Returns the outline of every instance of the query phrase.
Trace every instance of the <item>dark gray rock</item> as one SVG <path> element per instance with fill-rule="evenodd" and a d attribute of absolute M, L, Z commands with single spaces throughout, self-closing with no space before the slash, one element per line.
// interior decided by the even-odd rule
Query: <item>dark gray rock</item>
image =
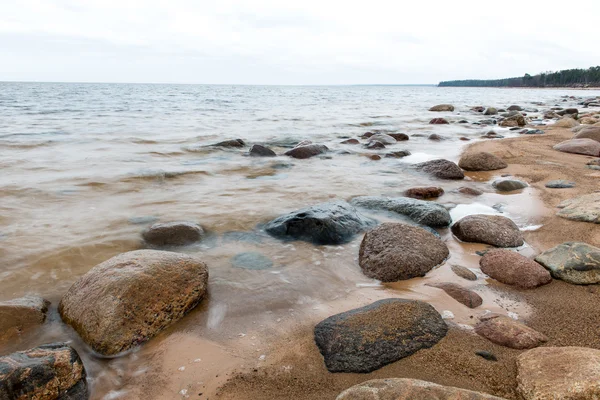
<path fill-rule="evenodd" d="M 464 179 L 464 174 L 462 170 L 459 166 L 452 162 L 447 160 L 441 159 L 437 159 L 417 164 L 416 165 L 417 170 L 423 171 L 435 177 L 442 179 L 446 179 L 455 180 Z"/>
<path fill-rule="evenodd" d="M 241 148 L 246 146 L 246 143 L 241 139 L 230 139 L 232 140 L 227 140 L 220 142 L 217 143 L 211 146 L 219 147 L 232 148 Z"/>
<path fill-rule="evenodd" d="M 272 150 L 262 145 L 258 144 L 254 144 L 250 149 L 248 154 L 252 157 L 275 157 L 276 153 Z"/>
<path fill-rule="evenodd" d="M 401 150 L 403 151 L 398 151 L 387 153 L 385 155 L 386 158 L 402 158 L 411 155 L 411 152 L 407 150 Z"/>
<path fill-rule="evenodd" d="M 324 359 L 327 369 L 331 372 L 350 372 L 367 373 L 378 369 L 386 365 L 411 355 L 421 349 L 432 347 L 446 335 L 448 328 L 438 312 L 429 304 L 419 301 L 399 299 L 384 299 L 363 307 L 332 316 L 317 324 L 314 331 L 315 341 Z"/>
<path fill-rule="evenodd" d="M 375 225 L 376 221 L 362 215 L 348 203 L 341 201 L 325 203 L 302 209 L 277 218 L 266 224 L 265 229 L 268 234 L 281 239 L 309 241 L 318 244 L 338 244 L 348 242 L 357 234 Z"/>
<path fill-rule="evenodd" d="M 497 180 L 493 182 L 492 186 L 497 190 L 502 192 L 506 192 L 519 190 L 529 186 L 526 183 L 518 180 L 508 179 L 504 179 L 500 180 Z"/>
<path fill-rule="evenodd" d="M 545 187 L 550 188 L 560 189 L 563 188 L 572 188 L 576 186 L 576 183 L 574 182 L 563 180 L 552 180 L 554 181 L 550 181 L 545 184 Z"/>
<path fill-rule="evenodd" d="M 554 278 L 563 280 L 573 284 L 595 284 L 600 283 L 600 248 L 595 247 L 585 243 L 579 242 L 565 242 L 538 255 L 535 260 L 549 271 Z"/>
<path fill-rule="evenodd" d="M 459 239 L 466 242 L 484 243 L 499 247 L 517 247 L 524 244 L 522 235 L 516 224 L 511 220 L 502 216 L 477 214 L 467 216 L 456 222 L 451 228 L 453 234 Z"/>
<path fill-rule="evenodd" d="M 497 361 L 497 357 L 492 353 L 488 351 L 482 350 L 478 351 L 476 351 L 475 354 L 489 361 Z"/>
<path fill-rule="evenodd" d="M 201 240 L 204 236 L 204 232 L 201 226 L 193 222 L 181 221 L 175 221 L 177 222 L 160 223 L 156 223 L 152 225 L 146 230 L 142 234 L 144 241 L 149 244 L 155 246 L 181 246 L 193 243 Z"/>
<path fill-rule="evenodd" d="M 451 222 L 451 218 L 449 212 L 442 206 L 433 202 L 404 197 L 390 198 L 374 196 L 362 196 L 351 199 L 351 204 L 358 207 L 374 210 L 382 210 L 392 212 L 403 215 L 420 224 L 432 227 L 447 227 Z"/>
<path fill-rule="evenodd" d="M 329 150 L 327 146 L 323 145 L 313 144 L 298 146 L 284 153 L 284 154 L 293 158 L 300 159 L 305 159 L 309 158 L 326 153 Z"/>

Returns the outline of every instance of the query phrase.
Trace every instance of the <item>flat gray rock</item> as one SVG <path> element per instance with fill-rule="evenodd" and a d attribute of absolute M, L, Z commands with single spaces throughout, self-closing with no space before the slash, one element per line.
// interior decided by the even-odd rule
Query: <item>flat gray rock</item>
<path fill-rule="evenodd" d="M 591 194 L 585 195 L 571 199 L 566 200 L 562 202 L 557 206 L 560 210 L 557 214 L 559 217 L 579 221 L 596 223 L 600 223 L 600 193 L 593 193 Z"/>
<path fill-rule="evenodd" d="M 600 283 L 600 248 L 595 247 L 585 243 L 579 242 L 565 242 L 538 255 L 535 259 L 539 264 L 548 269 L 553 277 L 574 284 L 595 284 Z"/>
<path fill-rule="evenodd" d="M 550 188 L 558 189 L 565 188 L 572 188 L 576 186 L 576 183 L 571 181 L 561 180 L 552 180 L 554 181 L 550 181 L 545 184 L 545 187 Z"/>

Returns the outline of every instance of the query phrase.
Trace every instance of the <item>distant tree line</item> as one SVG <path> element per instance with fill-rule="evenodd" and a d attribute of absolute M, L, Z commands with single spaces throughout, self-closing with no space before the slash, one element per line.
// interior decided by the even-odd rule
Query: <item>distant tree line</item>
<path fill-rule="evenodd" d="M 600 65 L 586 69 L 571 69 L 554 72 L 550 71 L 534 75 L 526 74 L 522 77 L 518 77 L 492 80 L 464 80 L 444 81 L 440 82 L 438 86 L 451 87 L 575 87 L 600 86 Z"/>

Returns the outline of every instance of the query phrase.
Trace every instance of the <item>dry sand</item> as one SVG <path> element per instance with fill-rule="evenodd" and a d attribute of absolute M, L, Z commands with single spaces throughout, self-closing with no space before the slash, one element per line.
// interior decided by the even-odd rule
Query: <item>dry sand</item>
<path fill-rule="evenodd" d="M 273 345 L 269 360 L 260 367 L 233 371 L 225 384 L 215 390 L 204 390 L 201 396 L 197 393 L 190 393 L 190 397 L 204 399 L 292 399 L 296 400 L 323 399 L 335 399 L 340 392 L 353 385 L 371 379 L 391 377 L 417 378 L 437 383 L 486 392 L 509 399 L 517 399 L 515 359 L 521 352 L 496 345 L 452 323 L 448 335 L 433 348 L 422 350 L 411 356 L 368 374 L 328 373 L 313 340 L 313 323 L 308 323 Z M 538 213 L 542 229 L 525 233 L 525 239 L 536 253 L 566 241 L 582 241 L 600 247 L 600 228 L 595 224 L 571 221 L 554 216 L 556 205 L 562 200 L 598 190 L 600 172 L 586 168 L 586 163 L 591 157 L 557 152 L 551 148 L 556 143 L 571 138 L 573 134 L 569 130 L 547 128 L 546 134 L 476 143 L 466 151 L 489 151 L 503 158 L 510 166 L 501 173 L 508 173 L 529 183 L 543 201 L 545 208 Z M 547 346 L 566 346 L 570 345 L 600 348 L 600 337 L 597 333 L 597 324 L 600 313 L 600 290 L 595 286 L 576 286 L 555 280 L 550 284 L 534 290 L 519 290 L 490 280 L 487 289 L 509 302 L 527 302 L 532 310 L 524 322 L 550 337 Z M 576 182 L 577 186 L 572 189 L 547 189 L 544 182 L 555 179 L 564 179 Z M 498 362 L 487 361 L 473 353 L 478 350 L 489 350 L 497 356 Z M 475 180 L 487 180 L 492 175 L 485 173 L 466 173 Z"/>

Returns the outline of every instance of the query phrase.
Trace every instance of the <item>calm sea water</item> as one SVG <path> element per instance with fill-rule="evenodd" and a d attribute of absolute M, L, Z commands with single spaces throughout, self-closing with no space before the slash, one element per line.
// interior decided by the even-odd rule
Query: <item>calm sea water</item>
<path fill-rule="evenodd" d="M 374 283 L 361 274 L 356 261 L 359 238 L 348 245 L 316 247 L 305 243 L 283 243 L 261 234 L 260 224 L 293 209 L 333 199 L 347 199 L 359 195 L 399 195 L 410 186 L 442 185 L 447 193 L 437 201 L 453 208 L 453 217 L 472 212 L 497 212 L 500 208 L 522 227 L 534 223 L 535 215 L 523 211 L 531 201 L 530 191 L 509 199 L 490 190 L 488 181 L 438 182 L 411 169 L 409 164 L 440 157 L 456 160 L 465 144 L 459 137 L 477 138 L 492 129 L 510 136 L 509 130 L 472 124 L 484 117 L 468 110 L 475 105 L 506 107 L 512 104 L 543 110 L 555 105 L 573 105 L 575 101 L 562 102 L 561 95 L 590 96 L 600 94 L 592 91 L 371 86 L 307 87 L 20 83 L 0 83 L 0 301 L 35 292 L 51 300 L 50 321 L 34 336 L 9 345 L 4 352 L 55 340 L 71 340 L 83 355 L 95 386 L 96 399 L 128 389 L 128 381 L 114 377 L 135 375 L 131 365 L 98 360 L 58 318 L 55 306 L 74 280 L 99 263 L 121 252 L 141 248 L 140 232 L 152 221 L 191 220 L 199 222 L 210 235 L 204 242 L 180 250 L 202 256 L 210 266 L 210 299 L 176 328 L 217 341 L 267 313 L 304 307 L 315 308 Z M 240 138 L 249 143 L 267 143 L 280 154 L 297 142 L 308 139 L 333 149 L 327 157 L 299 161 L 280 156 L 272 160 L 246 157 L 243 150 L 227 150 L 205 147 L 220 140 Z M 341 140 L 375 129 L 408 133 L 411 140 L 390 146 L 390 150 L 411 150 L 411 157 L 373 161 L 364 156 L 373 153 L 358 146 L 341 145 Z M 234 267 L 231 259 L 241 252 L 257 252 L 273 260 L 273 268 L 254 272 Z M 452 191 L 465 183 L 489 192 L 474 201 Z M 433 113 L 426 110 L 438 103 L 452 103 L 457 109 L 451 113 Z M 469 124 L 427 125 L 432 117 L 443 116 L 454 122 L 465 118 Z M 456 258 L 465 257 L 459 244 L 449 244 Z M 436 143 L 426 137 L 433 132 L 447 139 Z M 446 232 L 441 232 L 449 243 L 453 241 Z M 388 217 L 373 215 L 383 221 Z"/>

